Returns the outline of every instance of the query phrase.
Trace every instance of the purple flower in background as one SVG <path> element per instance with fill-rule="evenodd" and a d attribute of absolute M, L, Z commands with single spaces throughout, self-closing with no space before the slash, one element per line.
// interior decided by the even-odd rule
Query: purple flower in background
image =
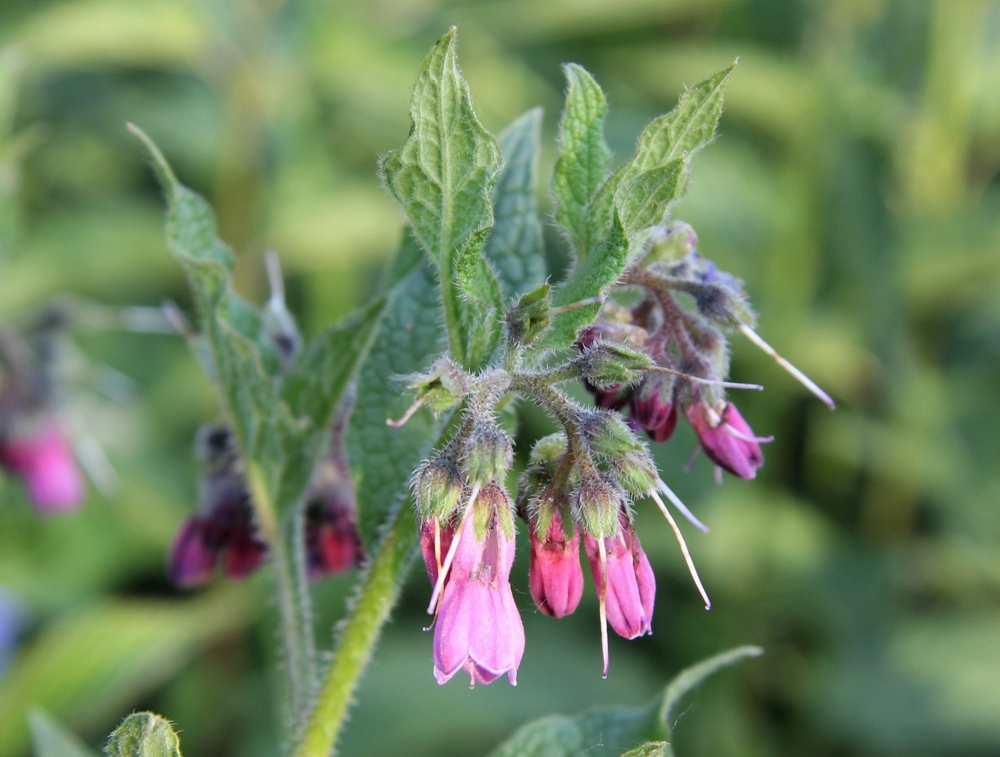
<path fill-rule="evenodd" d="M 310 578 L 315 579 L 325 575 L 346 572 L 360 565 L 366 555 L 358 529 L 356 503 L 348 472 L 343 476 L 330 464 L 322 473 L 320 482 L 314 484 L 306 505 L 305 535 L 309 574 Z"/>
<path fill-rule="evenodd" d="M 763 465 L 763 455 L 759 445 L 772 439 L 756 437 L 733 403 L 728 401 L 720 414 L 703 401 L 696 401 L 686 411 L 686 417 L 696 432 L 700 443 L 707 456 L 720 467 L 744 479 L 755 479 L 757 469 Z"/>
<path fill-rule="evenodd" d="M 452 559 L 438 608 L 434 637 L 434 673 L 439 683 L 444 684 L 462 669 L 469 673 L 472 687 L 477 683 L 489 684 L 505 673 L 511 684 L 516 684 L 516 673 L 523 654 L 525 641 L 523 626 L 508 582 L 514 555 L 513 526 L 507 494 L 497 484 L 489 484 L 478 497 L 472 496 L 464 517 L 449 546 L 449 555 Z M 486 515 L 485 532 L 478 535 L 476 511 Z M 432 580 L 437 580 L 437 563 L 431 550 L 433 571 Z"/>
<path fill-rule="evenodd" d="M 20 479 L 35 507 L 42 513 L 52 513 L 76 509 L 82 503 L 85 492 L 83 477 L 77 465 L 70 444 L 56 420 L 49 419 L 31 433 L 0 438 L 0 465 Z"/>
<path fill-rule="evenodd" d="M 567 540 L 561 515 L 555 511 L 550 521 L 545 540 L 539 538 L 534 523 L 530 525 L 530 554 L 529 585 L 532 596 L 537 606 L 543 613 L 552 617 L 561 618 L 574 612 L 580 601 L 583 589 L 583 575 L 579 555 L 579 528 L 574 524 L 571 538 Z"/>

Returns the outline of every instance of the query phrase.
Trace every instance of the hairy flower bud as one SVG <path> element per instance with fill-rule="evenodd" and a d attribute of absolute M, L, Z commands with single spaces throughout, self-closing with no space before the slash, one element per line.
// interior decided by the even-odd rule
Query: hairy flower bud
<path fill-rule="evenodd" d="M 643 261 L 644 266 L 656 262 L 669 263 L 683 258 L 695 250 L 698 244 L 698 238 L 694 229 L 688 224 L 682 221 L 677 221 L 669 224 L 665 228 L 661 227 L 654 232 L 650 241 L 650 249 L 646 257 Z"/>
<path fill-rule="evenodd" d="M 550 312 L 551 308 L 550 289 L 549 284 L 543 284 L 520 298 L 517 304 L 508 311 L 506 316 L 508 339 L 510 343 L 526 346 L 537 342 L 549 327 L 552 320 Z"/>
<path fill-rule="evenodd" d="M 614 535 L 618 528 L 618 514 L 624 504 L 624 494 L 616 484 L 605 476 L 595 475 L 583 478 L 577 490 L 572 493 L 571 501 L 574 518 L 581 523 L 588 534 L 604 536 Z"/>
<path fill-rule="evenodd" d="M 471 433 L 465 443 L 461 463 L 462 474 L 467 485 L 479 484 L 483 486 L 492 481 L 505 481 L 506 473 L 513 460 L 513 446 L 510 437 L 493 422 L 482 422 L 475 424 Z"/>
<path fill-rule="evenodd" d="M 672 413 L 676 421 L 673 398 L 675 381 L 673 375 L 666 375 L 661 373 L 646 376 L 634 394 L 632 407 L 634 416 L 643 428 L 651 434 L 667 424 Z"/>
<path fill-rule="evenodd" d="M 410 386 L 416 390 L 416 398 L 418 402 L 423 402 L 435 412 L 442 412 L 458 405 L 469 393 L 470 389 L 468 376 L 460 365 L 447 358 L 441 358 L 432 365 L 428 372 L 414 376 Z"/>
<path fill-rule="evenodd" d="M 618 344 L 606 342 L 596 342 L 577 359 L 583 378 L 591 385 L 602 391 L 609 391 L 613 388 L 635 384 L 641 377 L 641 372 L 653 365 L 652 360 L 647 353 Z"/>
<path fill-rule="evenodd" d="M 581 424 L 582 429 L 590 449 L 594 454 L 612 458 L 621 457 L 631 452 L 642 451 L 643 445 L 636 437 L 631 428 L 616 414 L 605 411 L 588 412 Z"/>
<path fill-rule="evenodd" d="M 462 485 L 457 464 L 448 456 L 442 454 L 425 462 L 414 474 L 412 488 L 420 514 L 425 519 L 447 519 L 457 506 L 462 492 Z"/>

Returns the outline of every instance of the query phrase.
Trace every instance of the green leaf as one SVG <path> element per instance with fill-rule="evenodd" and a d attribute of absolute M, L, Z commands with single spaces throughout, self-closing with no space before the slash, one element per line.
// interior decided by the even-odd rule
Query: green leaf
<path fill-rule="evenodd" d="M 420 68 L 410 101 L 411 133 L 403 147 L 388 154 L 381 162 L 381 172 L 390 191 L 403 206 L 416 236 L 438 269 L 450 349 L 453 357 L 467 367 L 478 367 L 491 355 L 499 337 L 502 302 L 497 279 L 481 254 L 493 220 L 491 193 L 502 159 L 498 142 L 480 123 L 473 108 L 469 91 L 457 65 L 456 32 L 453 27 L 432 49 Z"/>
<path fill-rule="evenodd" d="M 604 184 L 610 163 L 611 155 L 604 141 L 604 124 L 607 108 L 606 100 L 598 84 L 586 70 L 577 64 L 566 64 L 564 70 L 568 83 L 565 108 L 560 127 L 559 137 L 561 150 L 554 168 L 552 187 L 558 202 L 556 220 L 567 233 L 577 260 L 584 260 L 601 240 L 604 230 L 595 226 L 592 221 L 591 203 L 599 188 Z"/>
<path fill-rule="evenodd" d="M 525 725 L 492 753 L 490 757 L 571 757 L 584 753 L 592 757 L 617 757 L 627 750 L 629 755 L 671 755 L 667 743 L 674 725 L 669 721 L 681 699 L 717 671 L 749 657 L 758 656 L 764 652 L 760 648 L 747 646 L 734 649 L 711 658 L 683 671 L 668 685 L 662 697 L 641 708 L 626 708 L 604 707 L 588 710 L 576 716 L 548 716 Z"/>
<path fill-rule="evenodd" d="M 494 190 L 495 223 L 485 250 L 486 257 L 497 274 L 504 299 L 509 301 L 518 295 L 530 290 L 544 281 L 546 272 L 542 225 L 538 213 L 538 200 L 536 188 L 541 144 L 542 109 L 535 108 L 520 116 L 501 132 L 499 139 L 505 161 Z"/>
<path fill-rule="evenodd" d="M 68 730 L 40 709 L 34 709 L 28 713 L 28 718 L 32 739 L 34 757 L 96 757 L 95 753 L 86 747 L 75 734 Z"/>
<path fill-rule="evenodd" d="M 343 324 L 328 329 L 303 350 L 286 381 L 279 376 L 281 361 L 267 333 L 262 313 L 232 290 L 233 254 L 217 237 L 213 215 L 208 202 L 178 182 L 162 154 L 143 132 L 130 124 L 130 130 L 145 145 L 168 200 L 166 235 L 169 249 L 185 269 L 199 313 L 199 324 L 211 357 L 211 377 L 217 382 L 224 414 L 235 432 L 249 479 L 262 530 L 271 543 L 277 536 L 276 518 L 300 503 L 321 450 L 333 411 L 372 340 L 384 302 L 377 300 Z"/>
<path fill-rule="evenodd" d="M 405 387 L 405 377 L 426 367 L 438 351 L 442 337 L 439 294 L 431 266 L 418 257 L 417 264 L 386 294 L 387 304 L 378 334 L 359 372 L 357 398 L 348 429 L 348 454 L 355 472 L 359 509 L 359 523 L 364 541 L 370 545 L 376 541 L 378 529 L 402 502 L 411 474 L 440 433 L 442 422 L 423 409 L 399 429 L 386 426 L 386 420 L 401 417 L 413 399 Z M 397 260 L 413 259 L 413 250 L 420 246 L 409 232 L 404 238 Z"/>
<path fill-rule="evenodd" d="M 741 646 L 714 656 L 686 669 L 673 679 L 665 691 L 659 711 L 659 721 L 672 731 L 673 725 L 670 721 L 683 698 L 700 686 L 704 681 L 721 670 L 748 659 L 761 656 L 764 652 L 762 648 L 754 646 Z"/>
<path fill-rule="evenodd" d="M 622 754 L 621 757 L 669 757 L 672 753 L 667 742 L 650 742 Z"/>
<path fill-rule="evenodd" d="M 634 248 L 644 237 L 635 238 L 648 228 L 664 221 L 670 205 L 686 193 L 691 156 L 714 138 L 716 126 L 723 109 L 726 84 L 736 62 L 683 92 L 674 109 L 650 123 L 640 136 L 635 154 L 608 179 L 593 202 L 593 220 L 598 227 L 605 228 L 610 224 L 612 205 L 617 207 Z"/>
<path fill-rule="evenodd" d="M 148 712 L 129 715 L 110 736 L 106 749 L 107 757 L 181 757 L 179 740 L 170 723 L 162 717 Z"/>
<path fill-rule="evenodd" d="M 112 717 L 167 680 L 205 646 L 247 625 L 260 609 L 259 598 L 241 588 L 231 588 L 181 602 L 124 601 L 106 602 L 70 614 L 45 628 L 29 643 L 0 681 L 0 754 L 20 754 L 28 747 L 29 735 L 24 713 L 26 707 L 40 707 L 74 728 L 90 728 Z"/>
<path fill-rule="evenodd" d="M 555 289 L 552 302 L 556 307 L 569 305 L 587 299 L 600 296 L 621 276 L 629 260 L 629 245 L 625 230 L 615 212 L 610 231 L 603 240 L 599 249 L 581 263 L 573 272 L 568 280 Z M 600 311 L 600 304 L 593 304 L 562 312 L 555 317 L 551 328 L 545 338 L 546 346 L 556 348 L 569 347 L 576 340 L 579 329 L 591 323 Z"/>

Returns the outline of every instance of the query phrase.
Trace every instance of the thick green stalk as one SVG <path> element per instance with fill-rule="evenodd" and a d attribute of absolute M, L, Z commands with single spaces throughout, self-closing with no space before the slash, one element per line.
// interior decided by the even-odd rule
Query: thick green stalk
<path fill-rule="evenodd" d="M 317 697 L 303 737 L 294 753 L 296 757 L 329 757 L 332 753 L 357 685 L 378 641 L 381 630 L 398 598 L 404 581 L 417 554 L 418 538 L 416 523 L 410 507 L 405 504 L 394 516 L 368 568 L 336 646 L 335 653 Z"/>

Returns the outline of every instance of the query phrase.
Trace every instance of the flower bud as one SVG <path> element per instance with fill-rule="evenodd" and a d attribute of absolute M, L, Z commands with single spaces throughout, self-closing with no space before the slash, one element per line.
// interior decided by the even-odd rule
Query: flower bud
<path fill-rule="evenodd" d="M 631 452 L 642 451 L 643 445 L 624 421 L 618 415 L 605 411 L 588 412 L 581 425 L 592 453 L 611 458 L 621 457 Z"/>
<path fill-rule="evenodd" d="M 424 463 L 416 472 L 412 482 L 412 487 L 418 510 L 424 519 L 447 519 L 457 506 L 462 492 L 462 484 L 456 463 L 446 455 L 442 454 Z"/>
<path fill-rule="evenodd" d="M 623 506 L 624 498 L 622 490 L 612 481 L 605 476 L 595 475 L 582 478 L 579 488 L 572 494 L 573 517 L 583 525 L 585 531 L 590 534 L 604 536 L 614 535 L 618 529 L 618 514 Z"/>
<path fill-rule="evenodd" d="M 573 613 L 579 604 L 583 588 L 583 575 L 579 558 L 579 532 L 574 523 L 570 537 L 566 534 L 560 513 L 556 509 L 549 520 L 547 528 L 540 534 L 535 523 L 531 523 L 529 536 L 530 550 L 529 585 L 532 596 L 538 608 L 547 615 L 560 618 Z"/>
<path fill-rule="evenodd" d="M 657 488 L 658 476 L 655 465 L 647 450 L 643 450 L 611 460 L 608 465 L 609 474 L 614 481 L 631 496 L 638 498 L 644 497 Z"/>
<path fill-rule="evenodd" d="M 435 412 L 442 412 L 456 406 L 468 395 L 470 390 L 468 376 L 460 365 L 449 359 L 443 358 L 435 362 L 427 373 L 416 375 L 411 382 L 410 387 L 416 390 L 416 399 L 425 403 Z"/>
<path fill-rule="evenodd" d="M 646 376 L 634 394 L 633 399 L 633 414 L 643 428 L 650 432 L 654 431 L 665 425 L 674 411 L 673 397 L 675 380 L 673 376 L 660 373 Z"/>
<path fill-rule="evenodd" d="M 461 462 L 462 474 L 467 485 L 479 484 L 483 486 L 492 481 L 505 481 L 506 473 L 513 460 L 513 447 L 510 437 L 494 423 L 476 423 L 465 445 Z"/>
<path fill-rule="evenodd" d="M 544 284 L 522 296 L 516 305 L 508 311 L 506 316 L 508 339 L 511 343 L 527 346 L 538 341 L 551 324 L 551 310 L 550 289 L 549 284 Z"/>
<path fill-rule="evenodd" d="M 686 411 L 686 417 L 696 432 L 700 443 L 707 456 L 722 468 L 744 479 L 754 479 L 757 469 L 763 465 L 763 457 L 759 443 L 771 440 L 755 437 L 752 430 L 742 417 L 732 402 L 727 402 L 720 415 L 704 401 L 696 401 Z"/>
<path fill-rule="evenodd" d="M 306 504 L 305 517 L 305 542 L 309 577 L 315 579 L 324 575 L 342 573 L 359 566 L 365 558 L 365 552 L 357 524 L 357 508 L 353 488 L 348 477 L 332 464 L 321 468 Z"/>
<path fill-rule="evenodd" d="M 654 262 L 671 262 L 679 260 L 691 253 L 697 247 L 698 239 L 696 232 L 690 225 L 684 222 L 678 221 L 669 224 L 665 229 L 661 228 L 652 234 L 650 250 L 642 264 L 647 265 Z"/>
<path fill-rule="evenodd" d="M 607 391 L 636 383 L 641 377 L 641 372 L 652 366 L 652 360 L 647 353 L 618 344 L 606 342 L 597 342 L 585 351 L 578 359 L 583 379 L 601 391 Z"/>

